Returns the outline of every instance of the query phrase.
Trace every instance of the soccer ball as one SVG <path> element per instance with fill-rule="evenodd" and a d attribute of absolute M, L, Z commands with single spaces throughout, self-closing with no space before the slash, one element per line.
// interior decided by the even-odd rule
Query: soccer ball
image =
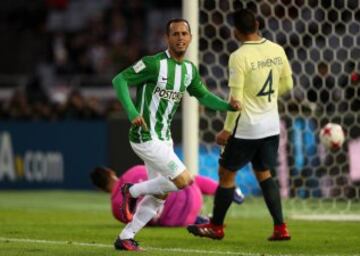
<path fill-rule="evenodd" d="M 323 145 L 328 149 L 337 149 L 341 148 L 342 144 L 344 143 L 345 137 L 342 127 L 338 124 L 332 123 L 328 123 L 321 129 L 320 134 L 320 140 Z"/>

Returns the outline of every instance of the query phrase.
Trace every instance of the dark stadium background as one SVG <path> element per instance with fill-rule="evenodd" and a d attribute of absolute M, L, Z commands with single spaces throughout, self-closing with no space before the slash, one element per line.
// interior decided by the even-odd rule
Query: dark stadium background
<path fill-rule="evenodd" d="M 75 189 L 92 188 L 87 174 L 97 165 L 106 165 L 120 172 L 140 161 L 131 150 L 127 138 L 129 123 L 121 109 L 121 105 L 116 99 L 110 82 L 117 73 L 143 56 L 164 49 L 165 45 L 163 38 L 164 26 L 169 17 L 181 17 L 181 1 L 140 0 L 124 1 L 103 0 L 99 1 L 85 0 L 52 0 L 16 1 L 6 0 L 1 2 L 0 15 L 0 153 L 0 188 L 6 189 L 11 188 L 70 188 Z M 176 117 L 173 130 L 175 142 L 180 142 L 181 128 L 181 118 Z M 54 170 L 63 170 L 54 175 Z"/>

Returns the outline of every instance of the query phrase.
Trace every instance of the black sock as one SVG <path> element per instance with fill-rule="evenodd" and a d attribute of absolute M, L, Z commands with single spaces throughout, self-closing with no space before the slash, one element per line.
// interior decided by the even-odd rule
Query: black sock
<path fill-rule="evenodd" d="M 283 218 L 281 202 L 280 194 L 278 186 L 274 180 L 272 179 L 274 178 L 269 178 L 259 183 L 261 187 L 266 204 L 273 219 L 274 223 L 274 225 L 279 225 L 283 223 Z"/>
<path fill-rule="evenodd" d="M 212 220 L 211 222 L 216 225 L 223 225 L 225 217 L 226 214 L 232 202 L 235 189 L 235 187 L 231 188 L 225 188 L 218 186 L 218 187 L 215 194 L 214 202 L 213 215 Z"/>

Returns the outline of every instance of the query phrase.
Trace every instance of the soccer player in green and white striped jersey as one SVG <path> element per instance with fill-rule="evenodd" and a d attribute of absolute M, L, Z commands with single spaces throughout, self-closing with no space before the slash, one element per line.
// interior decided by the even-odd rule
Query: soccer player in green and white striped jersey
<path fill-rule="evenodd" d="M 225 111 L 236 111 L 240 109 L 240 105 L 238 101 L 232 99 L 228 102 L 221 99 L 208 91 L 201 80 L 198 70 L 191 62 L 184 59 L 185 53 L 191 41 L 191 31 L 188 22 L 182 19 L 175 19 L 168 22 L 166 28 L 166 34 L 168 49 L 155 55 L 144 57 L 132 66 L 124 70 L 113 79 L 113 84 L 126 112 L 132 124 L 129 135 L 131 146 L 135 152 L 144 162 L 147 168 L 149 180 L 144 182 L 133 184 L 125 184 L 122 189 L 124 200 L 122 211 L 123 217 L 129 222 L 115 242 L 115 248 L 121 250 L 141 250 L 134 238 L 135 234 L 154 216 L 159 208 L 163 206 L 167 193 L 173 191 L 184 188 L 192 182 L 192 176 L 174 152 L 170 129 L 171 122 L 185 92 L 197 98 L 201 104 L 214 110 Z M 135 105 L 130 99 L 128 86 L 136 86 L 137 94 Z M 140 196 L 145 196 L 135 212 L 134 200 Z"/>

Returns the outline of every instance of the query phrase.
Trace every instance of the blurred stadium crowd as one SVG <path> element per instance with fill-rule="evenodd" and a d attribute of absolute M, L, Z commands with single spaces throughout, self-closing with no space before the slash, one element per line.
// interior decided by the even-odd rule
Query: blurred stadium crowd
<path fill-rule="evenodd" d="M 168 1 L 164 0 L 34 0 L 3 0 L 0 12 L 1 21 L 0 30 L 4 36 L 0 37 L 0 120 L 59 120 L 72 118 L 81 119 L 93 119 L 110 117 L 119 112 L 121 106 L 115 99 L 114 92 L 111 87 L 111 80 L 114 75 L 143 56 L 164 49 L 166 43 L 162 40 L 164 29 L 164 23 L 170 18 L 181 16 L 181 0 Z M 356 8 L 357 1 L 349 1 L 344 9 L 344 1 L 335 1 L 335 9 L 326 1 L 320 1 L 321 8 L 318 8 L 318 1 L 310 0 L 306 8 L 304 0 L 296 1 L 282 0 L 280 5 L 271 6 L 267 1 L 249 2 L 248 7 L 259 14 L 260 28 L 264 36 L 283 45 L 292 65 L 298 87 L 294 91 L 295 101 L 289 112 L 301 105 L 316 105 L 325 108 L 320 112 L 352 111 L 356 113 L 360 110 L 360 89 L 358 91 L 360 63 L 356 60 L 360 50 L 353 44 L 360 42 L 358 37 L 360 12 L 355 10 L 353 19 L 349 10 Z M 232 37 L 232 33 L 224 24 L 225 17 L 219 12 L 214 12 L 215 2 L 203 0 L 204 8 L 200 13 L 200 21 L 203 25 L 200 29 L 200 71 L 207 85 L 220 94 L 226 94 L 227 83 L 226 74 L 228 54 L 217 55 L 226 46 L 229 52 L 234 50 L 239 46 Z M 230 1 L 220 1 L 219 6 L 225 13 L 230 12 L 229 5 Z M 285 8 L 286 3 L 294 3 Z M 223 39 L 217 37 L 218 32 Z"/>
<path fill-rule="evenodd" d="M 146 54 L 154 52 L 165 47 L 161 42 L 164 26 L 163 20 L 167 20 L 167 16 L 175 14 L 179 17 L 181 10 L 181 1 L 174 1 L 152 0 L 148 1 L 134 0 L 130 1 L 120 0 L 58 0 L 10 1 L 6 0 L 2 4 L 0 13 L 1 19 L 0 31 L 8 36 L 0 38 L 0 53 L 2 57 L 0 64 L 0 120 L 48 120 L 79 119 L 93 119 L 106 118 L 112 116 L 121 109 L 121 105 L 115 99 L 115 95 L 111 87 L 111 80 L 114 75 Z M 169 10 L 161 15 L 161 9 Z"/>

